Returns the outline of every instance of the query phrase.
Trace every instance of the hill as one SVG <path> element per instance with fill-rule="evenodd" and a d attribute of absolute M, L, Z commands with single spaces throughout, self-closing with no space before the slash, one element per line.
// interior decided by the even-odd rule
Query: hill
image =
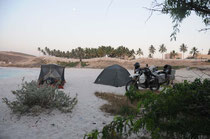
<path fill-rule="evenodd" d="M 35 56 L 23 53 L 10 51 L 0 51 L 0 66 L 11 67 L 36 67 L 41 65 L 42 61 L 43 60 Z"/>

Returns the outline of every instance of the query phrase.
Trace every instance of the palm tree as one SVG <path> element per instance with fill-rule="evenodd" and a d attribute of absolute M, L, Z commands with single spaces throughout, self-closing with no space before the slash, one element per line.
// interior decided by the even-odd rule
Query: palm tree
<path fill-rule="evenodd" d="M 140 56 L 143 55 L 143 52 L 140 47 L 136 52 L 136 54 Z"/>
<path fill-rule="evenodd" d="M 98 49 L 98 53 L 99 57 L 104 57 L 106 54 L 106 47 L 104 46 L 99 46 Z"/>
<path fill-rule="evenodd" d="M 153 57 L 153 53 L 154 54 L 156 50 L 154 46 L 152 44 L 149 48 L 149 51 L 152 57 Z"/>
<path fill-rule="evenodd" d="M 41 52 L 44 54 L 42 55 L 46 55 L 46 52 L 42 49 Z"/>
<path fill-rule="evenodd" d="M 84 49 L 85 55 L 86 60 L 87 59 L 91 58 L 91 53 L 90 48 L 86 48 Z"/>
<path fill-rule="evenodd" d="M 128 56 L 129 57 L 131 53 L 132 53 L 134 52 L 130 52 L 133 50 L 130 51 L 127 47 L 121 46 L 120 46 L 116 49 L 115 50 L 115 54 L 118 58 L 122 58 L 126 56 Z"/>
<path fill-rule="evenodd" d="M 196 57 L 199 52 L 197 48 L 195 47 L 193 47 L 190 52 L 190 54 L 192 54 L 195 59 L 195 55 Z"/>
<path fill-rule="evenodd" d="M 187 46 L 183 43 L 180 47 L 180 52 L 183 52 L 183 60 L 184 58 L 184 54 L 187 50 Z"/>
<path fill-rule="evenodd" d="M 53 56 L 57 56 L 56 55 L 57 50 L 55 49 L 53 49 L 52 52 Z"/>
<path fill-rule="evenodd" d="M 84 58 L 85 52 L 84 54 L 84 49 L 80 47 L 79 47 L 75 49 L 76 54 L 75 52 L 76 56 L 77 59 L 78 57 L 81 63 L 83 58 Z"/>
<path fill-rule="evenodd" d="M 39 46 L 37 49 L 39 51 L 39 55 L 40 57 L 41 48 Z"/>
<path fill-rule="evenodd" d="M 108 57 L 113 53 L 114 49 L 113 47 L 109 46 L 107 46 L 106 49 L 106 53 Z"/>
<path fill-rule="evenodd" d="M 134 53 L 135 55 L 135 53 L 134 49 L 130 50 L 129 49 L 128 55 L 127 53 L 128 57 L 134 57 L 135 59 Z"/>
<path fill-rule="evenodd" d="M 124 47 L 122 46 L 120 46 L 116 48 L 115 51 L 117 57 L 122 57 L 122 56 L 124 52 Z"/>
<path fill-rule="evenodd" d="M 162 61 L 163 59 L 163 53 L 167 51 L 166 47 L 165 47 L 163 43 L 161 46 L 160 44 L 159 52 L 162 53 Z"/>

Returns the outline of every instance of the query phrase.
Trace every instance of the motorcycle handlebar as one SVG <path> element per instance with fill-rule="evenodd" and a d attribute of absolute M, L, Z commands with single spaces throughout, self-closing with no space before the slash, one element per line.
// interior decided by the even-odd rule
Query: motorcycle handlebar
<path fill-rule="evenodd" d="M 143 72 L 144 73 L 150 72 L 148 73 L 154 77 L 157 77 L 150 71 L 151 70 L 147 67 L 143 68 L 140 68 L 135 70 L 137 74 L 138 73 L 140 76 Z"/>

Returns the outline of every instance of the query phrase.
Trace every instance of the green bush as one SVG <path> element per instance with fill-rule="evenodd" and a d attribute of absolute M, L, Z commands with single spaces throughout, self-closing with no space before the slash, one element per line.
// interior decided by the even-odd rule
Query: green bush
<path fill-rule="evenodd" d="M 64 62 L 58 61 L 57 64 L 65 67 L 75 67 L 79 64 L 81 64 L 82 67 L 84 67 L 88 66 L 88 62 L 80 62 L 82 63 L 78 62 Z"/>
<path fill-rule="evenodd" d="M 64 62 L 58 61 L 57 64 L 58 64 L 65 67 L 75 67 L 80 63 L 78 62 Z"/>
<path fill-rule="evenodd" d="M 88 66 L 88 62 L 81 62 L 81 66 L 83 67 Z"/>
<path fill-rule="evenodd" d="M 204 80 L 203 82 L 198 79 L 191 83 L 186 81 L 183 83 L 175 84 L 174 88 L 168 88 L 164 90 L 159 94 L 155 94 L 151 92 L 146 93 L 139 96 L 140 103 L 139 104 L 139 108 L 145 108 L 139 113 L 144 116 L 136 121 L 139 121 L 135 128 L 137 130 L 141 128 L 146 128 L 151 134 L 152 138 L 198 138 L 202 136 L 210 137 L 210 80 Z"/>
<path fill-rule="evenodd" d="M 96 130 L 84 137 L 91 139 L 92 135 L 99 137 L 105 137 L 113 132 L 116 134 L 127 136 L 131 135 L 133 133 L 138 133 L 142 129 L 146 129 L 150 134 L 153 139 L 157 139 L 172 138 L 176 139 L 195 138 L 193 139 L 203 138 L 205 139 L 210 138 L 210 80 L 206 79 L 203 81 L 197 79 L 193 82 L 187 82 L 175 84 L 173 88 L 166 88 L 158 94 L 156 94 L 150 91 L 141 93 L 140 91 L 131 90 L 132 94 L 126 93 L 127 96 L 133 100 L 139 100 L 138 109 L 139 107 L 139 112 L 137 116 L 123 117 L 119 117 L 109 124 L 104 127 L 101 132 Z"/>
<path fill-rule="evenodd" d="M 14 113 L 26 114 L 27 113 L 38 114 L 44 110 L 45 109 L 52 109 L 56 108 L 62 112 L 69 112 L 73 109 L 77 102 L 77 96 L 73 98 L 72 98 L 64 93 L 63 91 L 59 90 L 57 86 L 53 87 L 53 86 L 46 85 L 46 84 L 38 86 L 38 84 L 35 80 L 30 82 L 23 82 L 22 85 L 21 89 L 13 91 L 11 92 L 16 96 L 16 100 L 10 102 L 7 98 L 3 98 L 3 100 Z"/>

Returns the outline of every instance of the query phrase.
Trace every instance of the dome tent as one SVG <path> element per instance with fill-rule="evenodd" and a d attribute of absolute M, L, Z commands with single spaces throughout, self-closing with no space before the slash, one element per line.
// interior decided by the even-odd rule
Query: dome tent
<path fill-rule="evenodd" d="M 45 82 L 49 84 L 55 85 L 53 84 L 56 84 L 59 80 L 61 83 L 60 85 L 59 83 L 59 88 L 63 88 L 63 86 L 65 82 L 64 75 L 64 69 L 66 68 L 55 64 L 47 64 L 45 65 L 41 65 L 41 69 L 38 81 L 40 83 L 38 84 L 43 84 Z"/>
<path fill-rule="evenodd" d="M 110 66 L 106 68 L 101 72 L 97 78 L 94 83 L 98 84 L 109 85 L 117 87 L 125 86 L 126 84 L 130 79 L 130 74 L 127 70 L 127 69 L 124 68 L 119 65 L 115 64 L 115 65 Z"/>

